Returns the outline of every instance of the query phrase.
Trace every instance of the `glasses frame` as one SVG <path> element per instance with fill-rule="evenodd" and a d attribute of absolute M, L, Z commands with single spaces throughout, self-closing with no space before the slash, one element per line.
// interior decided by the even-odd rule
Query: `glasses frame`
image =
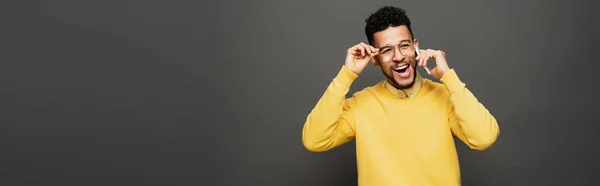
<path fill-rule="evenodd" d="M 409 40 L 403 40 L 405 41 L 401 41 L 399 44 L 393 45 L 387 45 L 379 48 L 380 53 L 379 51 L 378 57 L 379 55 L 383 61 L 389 61 L 393 59 L 396 55 L 396 50 L 398 50 L 400 54 L 401 55 L 406 57 L 411 55 L 411 53 L 416 55 L 415 51 L 416 53 L 415 43 Z M 383 54 L 384 50 L 387 53 Z M 392 49 L 387 49 L 390 48 Z"/>

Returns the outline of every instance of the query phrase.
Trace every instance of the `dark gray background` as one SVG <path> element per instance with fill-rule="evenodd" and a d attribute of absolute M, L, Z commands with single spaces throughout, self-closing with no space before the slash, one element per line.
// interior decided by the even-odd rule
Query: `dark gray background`
<path fill-rule="evenodd" d="M 484 152 L 470 150 L 460 142 L 458 146 L 464 185 L 596 185 L 597 179 L 596 168 L 599 164 L 597 113 L 599 100 L 596 90 L 598 41 L 597 4 L 590 1 L 566 1 L 560 2 L 511 0 L 505 1 L 271 1 L 120 1 L 5 1 L 1 3 L 0 58 L 0 185 L 253 185 L 356 185 L 356 167 L 353 142 L 324 153 L 310 153 L 301 144 L 301 131 L 305 118 L 342 65 L 347 47 L 366 40 L 363 29 L 365 17 L 384 5 L 394 5 L 406 9 L 422 47 L 445 50 L 450 64 L 477 97 L 499 120 L 501 134 L 496 144 Z M 384 79 L 379 69 L 370 66 L 351 87 L 353 92 Z"/>

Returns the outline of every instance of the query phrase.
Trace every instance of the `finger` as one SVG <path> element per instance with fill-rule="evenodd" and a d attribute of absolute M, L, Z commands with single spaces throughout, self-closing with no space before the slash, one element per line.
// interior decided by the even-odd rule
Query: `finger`
<path fill-rule="evenodd" d="M 425 53 L 421 59 L 422 61 L 422 66 L 425 67 L 427 66 L 428 61 L 430 58 L 432 54 L 431 50 L 426 50 Z"/>
<path fill-rule="evenodd" d="M 417 66 L 420 66 L 421 64 L 420 57 L 424 54 L 421 53 L 415 57 L 416 62 Z"/>
<path fill-rule="evenodd" d="M 366 48 L 361 46 L 360 48 L 361 50 L 361 55 L 362 53 L 361 57 L 363 57 L 367 55 L 367 53 Z"/>
<path fill-rule="evenodd" d="M 368 56 L 371 58 L 379 54 L 379 53 L 380 52 L 376 51 L 372 53 Z"/>
<path fill-rule="evenodd" d="M 373 51 L 371 51 L 371 47 L 369 45 L 362 43 L 359 44 L 365 48 L 365 52 L 366 50 L 368 55 L 369 54 L 373 53 Z"/>
<path fill-rule="evenodd" d="M 419 54 L 418 53 L 416 60 L 417 58 L 417 60 L 421 58 L 422 55 L 423 57 L 423 54 L 427 51 L 423 50 L 419 50 L 419 53 L 418 51 Z"/>
<path fill-rule="evenodd" d="M 369 47 L 373 53 L 378 53 L 379 51 L 380 50 L 374 47 L 369 45 Z"/>
<path fill-rule="evenodd" d="M 372 47 L 364 43 L 360 43 L 360 44 L 365 50 L 368 56 L 369 55 L 373 52 L 371 49 Z"/>
<path fill-rule="evenodd" d="M 359 48 L 355 46 L 356 47 L 352 47 L 350 50 L 350 53 L 355 56 L 358 56 L 360 52 Z"/>
<path fill-rule="evenodd" d="M 441 57 L 445 55 L 443 51 L 439 50 L 436 51 L 436 56 L 440 56 Z"/>
<path fill-rule="evenodd" d="M 425 65 L 421 66 L 424 68 L 427 73 L 427 74 L 431 74 L 431 70 Z"/>
<path fill-rule="evenodd" d="M 423 67 L 427 67 L 428 62 L 429 58 L 430 60 L 432 55 L 434 55 L 432 53 L 428 53 L 428 55 L 424 57 L 423 62 Z"/>
<path fill-rule="evenodd" d="M 362 56 L 365 54 L 363 54 L 364 52 L 361 45 L 359 44 L 357 44 L 352 47 L 355 52 L 354 55 L 358 56 Z"/>
<path fill-rule="evenodd" d="M 367 49 L 369 50 L 370 54 L 372 54 L 377 52 L 375 48 L 371 46 L 368 46 Z"/>
<path fill-rule="evenodd" d="M 429 54 L 428 52 L 425 52 L 425 55 L 422 56 L 420 60 L 421 63 L 420 66 L 425 67 L 426 67 L 426 65 L 427 61 L 426 61 Z"/>
<path fill-rule="evenodd" d="M 361 51 L 360 54 L 361 57 L 364 57 L 366 52 L 364 48 L 362 41 L 361 43 L 357 44 L 356 47 Z"/>
<path fill-rule="evenodd" d="M 435 50 L 434 52 L 433 50 L 432 57 L 430 58 L 437 59 L 437 57 L 441 55 L 441 52 L 439 50 Z"/>
<path fill-rule="evenodd" d="M 362 57 L 366 56 L 368 52 L 367 53 L 366 49 L 362 44 L 361 42 L 361 44 L 357 44 L 357 46 L 356 46 L 360 52 L 360 56 Z"/>
<path fill-rule="evenodd" d="M 419 61 L 419 66 L 423 66 L 424 64 L 424 58 L 427 56 L 428 52 L 426 51 L 422 51 L 424 52 L 420 52 Z"/>
<path fill-rule="evenodd" d="M 355 45 L 353 51 L 355 52 L 352 54 L 358 57 L 360 57 L 364 55 L 363 52 L 364 54 L 364 52 L 361 46 L 359 45 Z"/>
<path fill-rule="evenodd" d="M 370 46 L 369 46 L 373 52 L 378 53 L 379 49 L 374 48 L 376 47 Z"/>

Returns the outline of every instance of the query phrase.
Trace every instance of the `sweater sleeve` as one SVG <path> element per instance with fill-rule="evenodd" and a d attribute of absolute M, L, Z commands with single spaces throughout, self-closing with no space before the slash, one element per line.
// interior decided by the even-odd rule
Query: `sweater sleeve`
<path fill-rule="evenodd" d="M 313 152 L 321 152 L 326 151 L 343 144 L 355 138 L 354 123 L 354 119 L 352 115 L 352 107 L 355 97 L 345 98 L 351 85 L 358 75 L 350 71 L 347 67 L 343 66 L 331 83 L 330 83 L 325 92 L 307 117 L 302 132 L 302 141 L 306 149 Z"/>
<path fill-rule="evenodd" d="M 486 109 L 466 87 L 464 83 L 459 79 L 454 69 L 447 71 L 440 80 L 446 87 L 450 94 L 449 98 L 452 106 L 449 112 L 449 120 L 452 133 L 472 149 L 481 150 L 485 150 L 494 143 L 499 135 L 499 127 L 497 122 L 493 115 Z"/>

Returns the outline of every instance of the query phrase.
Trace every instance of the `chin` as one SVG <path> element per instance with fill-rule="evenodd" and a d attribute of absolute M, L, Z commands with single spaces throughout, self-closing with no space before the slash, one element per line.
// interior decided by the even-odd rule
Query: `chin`
<path fill-rule="evenodd" d="M 408 69 L 405 70 L 407 71 L 397 71 L 393 69 L 395 68 L 386 69 L 386 72 L 382 67 L 382 70 L 387 77 L 387 81 L 391 84 L 398 89 L 405 89 L 409 88 L 413 86 L 415 82 L 416 70 L 412 65 L 409 65 Z M 404 73 L 404 75 L 401 74 Z"/>
<path fill-rule="evenodd" d="M 397 88 L 402 89 L 410 88 L 414 85 L 415 81 L 415 80 L 414 76 L 412 76 L 407 79 L 397 80 L 395 80 L 395 82 L 397 86 Z"/>
<path fill-rule="evenodd" d="M 394 84 L 395 82 L 395 87 L 399 89 L 405 89 L 410 88 L 414 85 L 415 81 L 415 74 L 417 74 L 413 71 L 407 78 L 403 78 L 392 76 L 393 78 Z"/>

